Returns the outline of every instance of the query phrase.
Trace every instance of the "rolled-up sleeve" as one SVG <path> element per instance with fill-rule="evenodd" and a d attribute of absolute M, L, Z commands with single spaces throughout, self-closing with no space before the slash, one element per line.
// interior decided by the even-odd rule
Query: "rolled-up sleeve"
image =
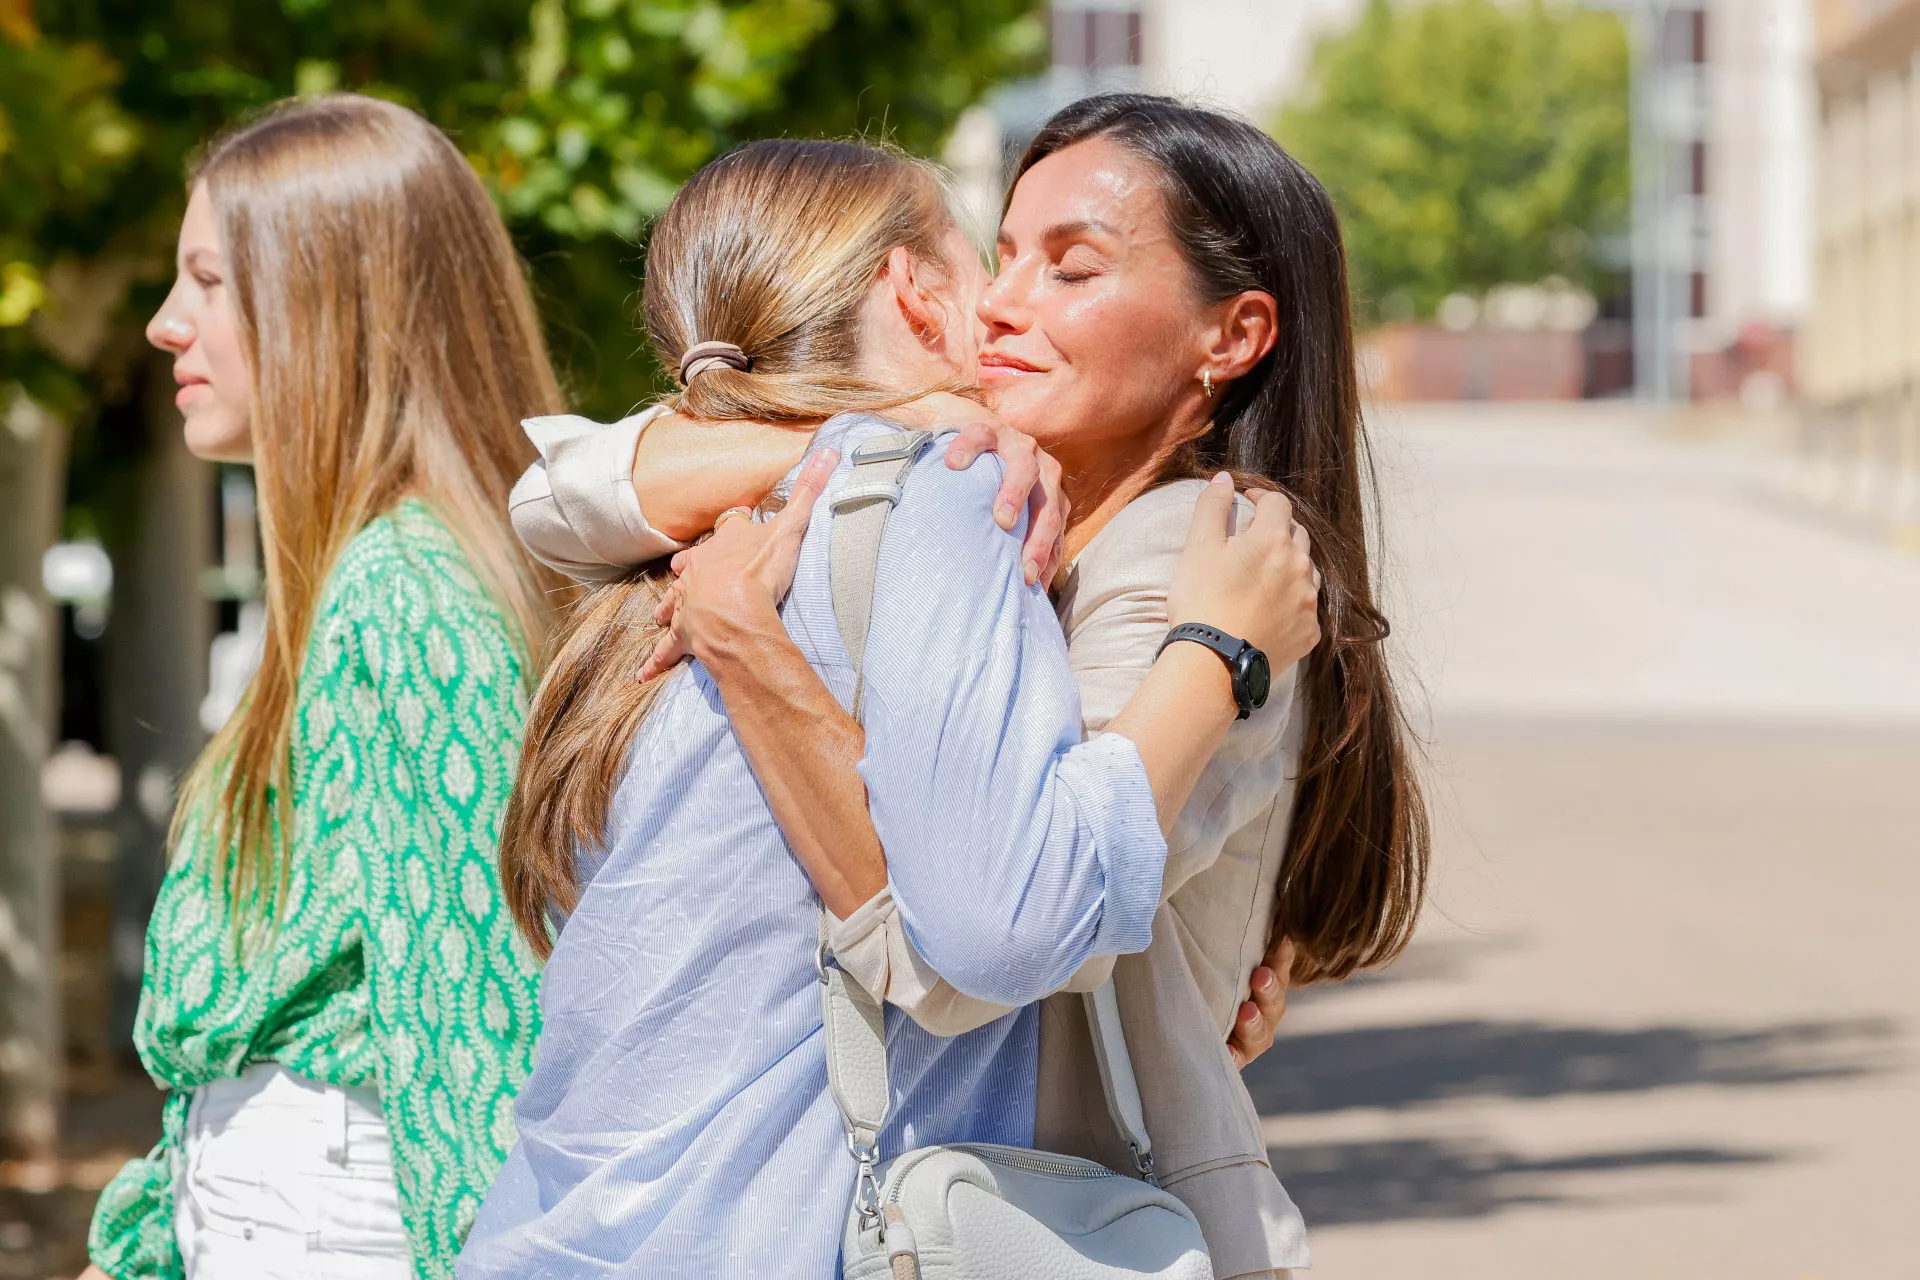
<path fill-rule="evenodd" d="M 541 455 L 515 485 L 508 500 L 513 527 L 527 549 L 542 562 L 578 581 L 614 581 L 642 564 L 680 550 L 686 545 L 654 530 L 645 519 L 631 478 L 640 433 L 668 407 L 657 405 L 618 422 L 604 425 L 572 414 L 529 418 L 521 425 Z"/>
<path fill-rule="evenodd" d="M 924 1029 L 938 1036 L 958 1036 L 1013 1012 L 1013 1007 L 964 995 L 942 977 L 914 949 L 901 922 L 891 888 L 887 887 L 843 919 L 828 912 L 827 942 L 837 962 L 873 996 L 904 1011 Z"/>
<path fill-rule="evenodd" d="M 931 968 L 967 996 L 1009 1005 L 1026 1004 L 1060 987 L 1092 955 L 1136 953 L 1148 945 L 1167 855 L 1147 775 L 1133 742 L 1113 734 L 1081 742 L 1081 713 L 1062 634 L 1044 593 L 1024 584 L 1020 556 L 1023 528 L 1003 532 L 990 515 L 1002 469 L 993 458 L 961 472 L 927 461 L 913 469 L 882 546 L 866 654 L 866 756 L 861 764 L 875 826 L 887 851 L 892 891 L 908 937 Z"/>

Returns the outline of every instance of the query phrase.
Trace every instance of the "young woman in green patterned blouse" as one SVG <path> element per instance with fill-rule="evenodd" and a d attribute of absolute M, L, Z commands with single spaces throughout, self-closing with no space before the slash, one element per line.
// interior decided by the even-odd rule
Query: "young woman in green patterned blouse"
<path fill-rule="evenodd" d="M 368 98 L 329 96 L 287 105 L 214 143 L 193 177 L 174 287 L 148 332 L 173 357 L 188 445 L 202 458 L 254 464 L 261 492 L 269 624 L 263 658 L 242 705 L 183 785 L 169 870 L 150 925 L 136 1042 L 149 1072 L 169 1091 L 160 1145 L 123 1169 L 100 1197 L 89 1242 L 94 1267 L 113 1277 L 443 1277 L 513 1134 L 512 1098 L 528 1072 L 537 1029 L 537 974 L 502 900 L 494 863 L 499 818 L 513 782 L 524 708 L 546 635 L 549 582 L 523 554 L 506 521 L 509 487 L 534 456 L 518 421 L 558 409 L 560 400 L 521 267 L 496 213 L 460 152 L 415 113 Z"/>

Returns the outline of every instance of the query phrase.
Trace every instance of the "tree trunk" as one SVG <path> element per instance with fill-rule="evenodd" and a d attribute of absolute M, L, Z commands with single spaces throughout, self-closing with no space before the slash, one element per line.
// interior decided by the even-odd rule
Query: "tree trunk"
<path fill-rule="evenodd" d="M 61 424 L 17 388 L 0 388 L 0 1147 L 31 1157 L 51 1153 L 57 1134 L 57 1106 L 62 1075 L 58 969 L 58 860 L 54 826 L 41 795 L 41 771 L 54 729 L 57 650 L 53 611 L 42 587 L 42 559 L 57 530 L 63 494 L 64 429 Z"/>
<path fill-rule="evenodd" d="M 197 713 L 205 691 L 214 613 L 200 586 L 213 546 L 213 467 L 193 457 L 186 448 L 165 360 L 149 361 L 141 402 L 145 438 L 130 542 L 113 548 L 115 587 L 107 638 L 107 739 L 121 769 L 121 800 L 118 814 L 113 937 L 113 1041 L 129 1053 L 143 970 L 145 930 L 166 862 L 165 838 L 178 785 L 205 741 Z"/>

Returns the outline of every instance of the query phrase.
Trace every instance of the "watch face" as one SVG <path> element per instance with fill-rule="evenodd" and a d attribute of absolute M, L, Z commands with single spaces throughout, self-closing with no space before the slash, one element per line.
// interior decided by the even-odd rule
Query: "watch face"
<path fill-rule="evenodd" d="M 1241 660 L 1243 683 L 1250 705 L 1255 708 L 1261 708 L 1269 697 L 1271 679 L 1270 666 L 1265 654 L 1255 648 L 1243 654 Z"/>

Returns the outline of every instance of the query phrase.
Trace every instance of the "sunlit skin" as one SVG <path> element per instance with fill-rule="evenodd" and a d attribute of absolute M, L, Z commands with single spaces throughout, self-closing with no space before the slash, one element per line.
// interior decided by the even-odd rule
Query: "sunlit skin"
<path fill-rule="evenodd" d="M 1031 435 L 1062 464 L 1074 517 L 1067 548 L 1069 560 L 1111 516 L 1151 482 L 1159 458 L 1210 429 L 1211 407 L 1226 385 L 1250 371 L 1273 347 L 1277 312 L 1272 296 L 1253 290 L 1210 303 L 1198 297 L 1190 270 L 1168 225 L 1158 178 L 1151 164 L 1113 143 L 1094 139 L 1064 149 L 1027 169 L 1015 188 L 998 236 L 999 273 L 982 294 L 977 312 L 982 328 L 978 375 L 993 407 L 1008 424 Z M 1206 396 L 1203 372 L 1211 377 L 1215 398 Z"/>
<path fill-rule="evenodd" d="M 1247 374 L 1272 349 L 1278 330 L 1272 295 L 1252 290 L 1210 302 L 1198 296 L 1190 269 L 1167 223 L 1158 177 L 1150 163 L 1114 144 L 1096 140 L 1070 146 L 1031 167 L 1018 181 L 998 237 L 1000 275 L 988 282 L 957 233 L 947 243 L 956 270 L 943 280 L 916 275 L 910 255 L 896 249 L 874 283 L 863 335 L 870 377 L 897 385 L 923 384 L 967 371 L 966 346 L 977 343 L 974 373 L 1003 423 L 1039 442 L 1062 468 L 1073 524 L 1058 562 L 1069 562 L 1114 514 L 1152 483 L 1166 454 L 1210 429 L 1211 407 L 1232 381 Z M 651 473 L 657 491 L 640 496 L 662 515 L 656 526 L 683 537 L 706 527 L 715 510 L 699 473 L 709 459 L 705 449 L 681 449 L 672 424 L 656 424 L 643 439 L 635 476 Z M 806 442 L 765 431 L 765 465 L 747 480 L 761 492 L 796 462 Z M 917 407 L 929 417 L 964 422 L 967 405 L 939 397 Z M 948 462 L 964 467 L 991 436 L 981 429 L 955 445 Z M 1017 496 L 1004 495 L 1003 527 L 1012 525 Z M 663 481 L 677 469 L 691 470 L 684 483 Z M 958 322 L 974 298 L 975 325 Z M 921 426 L 912 408 L 896 416 Z M 1029 580 L 1041 566 L 1029 556 Z"/>
<path fill-rule="evenodd" d="M 971 376 L 975 369 L 980 331 L 972 313 L 989 280 L 976 250 L 956 228 L 948 231 L 941 246 L 947 265 L 931 271 L 903 247 L 893 249 L 872 287 L 862 326 L 860 373 L 882 385 L 915 386 Z"/>
<path fill-rule="evenodd" d="M 178 387 L 175 400 L 183 415 L 185 442 L 195 456 L 215 462 L 246 463 L 252 460 L 251 424 L 252 382 L 241 340 L 212 203 L 203 185 L 195 184 L 179 232 L 175 283 L 145 331 L 150 343 L 174 356 L 173 375 Z"/>

